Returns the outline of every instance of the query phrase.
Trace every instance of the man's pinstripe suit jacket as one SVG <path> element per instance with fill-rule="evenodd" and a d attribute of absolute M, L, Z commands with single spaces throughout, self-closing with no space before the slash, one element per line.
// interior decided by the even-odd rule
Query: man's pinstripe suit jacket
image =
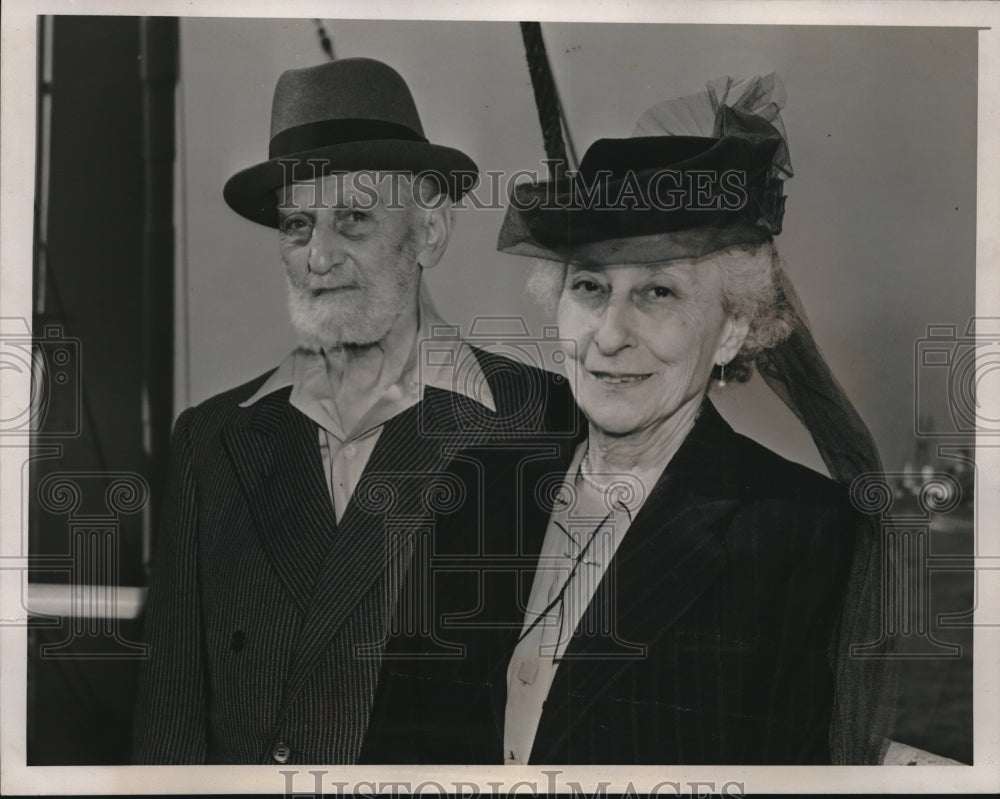
<path fill-rule="evenodd" d="M 184 412 L 175 426 L 170 479 L 155 549 L 146 624 L 151 653 L 140 678 L 132 756 L 136 763 L 349 763 L 357 760 L 368 726 L 385 641 L 394 637 L 389 625 L 401 574 L 406 572 L 416 539 L 432 525 L 434 515 L 479 492 L 479 487 L 456 484 L 446 468 L 465 448 L 539 433 L 574 407 L 564 382 L 550 374 L 476 349 L 496 405 L 495 414 L 460 394 L 428 387 L 421 402 L 387 422 L 349 506 L 337 524 L 323 475 L 315 424 L 288 403 L 289 389 L 280 390 L 245 409 L 238 405 L 258 389 L 267 375 Z"/>

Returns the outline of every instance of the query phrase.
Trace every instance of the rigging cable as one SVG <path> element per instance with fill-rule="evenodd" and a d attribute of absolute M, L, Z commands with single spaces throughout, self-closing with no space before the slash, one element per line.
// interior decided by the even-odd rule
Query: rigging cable
<path fill-rule="evenodd" d="M 332 40 L 328 35 L 324 26 L 323 20 L 318 18 L 313 20 L 316 25 L 318 37 L 320 41 L 320 45 L 330 61 L 336 60 Z"/>
<path fill-rule="evenodd" d="M 570 169 L 576 170 L 578 161 L 552 72 L 539 22 L 521 22 L 520 26 L 525 48 L 527 62 L 543 137 L 547 158 L 562 165 L 556 167 L 557 171 L 568 165 Z"/>

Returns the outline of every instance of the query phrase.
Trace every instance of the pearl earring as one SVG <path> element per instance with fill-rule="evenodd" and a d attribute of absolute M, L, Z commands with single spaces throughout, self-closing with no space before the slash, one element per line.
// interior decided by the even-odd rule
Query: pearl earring
<path fill-rule="evenodd" d="M 724 388 L 726 384 L 724 373 L 725 365 L 727 364 L 723 363 L 720 366 L 720 377 L 717 385 L 721 388 Z"/>

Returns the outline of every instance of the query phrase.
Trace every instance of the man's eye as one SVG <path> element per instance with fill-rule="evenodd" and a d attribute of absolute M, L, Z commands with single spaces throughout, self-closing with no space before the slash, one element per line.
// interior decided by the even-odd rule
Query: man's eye
<path fill-rule="evenodd" d="M 337 224 L 341 233 L 348 236 L 360 236 L 365 234 L 369 227 L 372 221 L 372 215 L 368 212 L 354 208 L 350 208 L 337 213 Z"/>
<path fill-rule="evenodd" d="M 654 297 L 659 298 L 666 298 L 672 296 L 674 296 L 674 292 L 670 288 L 663 286 L 655 286 L 650 290 Z"/>
<path fill-rule="evenodd" d="M 595 281 L 584 279 L 576 281 L 573 285 L 574 290 L 584 293 L 592 293 L 600 291 L 600 286 Z"/>
<path fill-rule="evenodd" d="M 279 226 L 281 233 L 288 235 L 301 236 L 311 231 L 312 227 L 311 220 L 301 214 L 287 217 L 281 219 Z"/>

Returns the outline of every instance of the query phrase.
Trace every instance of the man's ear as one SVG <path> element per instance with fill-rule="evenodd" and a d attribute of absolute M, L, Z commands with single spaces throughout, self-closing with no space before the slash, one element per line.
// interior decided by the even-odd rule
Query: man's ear
<path fill-rule="evenodd" d="M 423 218 L 423 243 L 417 254 L 417 262 L 423 269 L 428 269 L 436 265 L 446 250 L 454 224 L 454 210 L 450 201 L 446 196 L 438 195 L 428 204 L 416 211 L 419 216 Z"/>
<path fill-rule="evenodd" d="M 724 324 L 715 355 L 715 363 L 720 364 L 726 364 L 734 358 L 742 346 L 749 332 L 749 320 L 744 316 L 728 316 Z"/>

